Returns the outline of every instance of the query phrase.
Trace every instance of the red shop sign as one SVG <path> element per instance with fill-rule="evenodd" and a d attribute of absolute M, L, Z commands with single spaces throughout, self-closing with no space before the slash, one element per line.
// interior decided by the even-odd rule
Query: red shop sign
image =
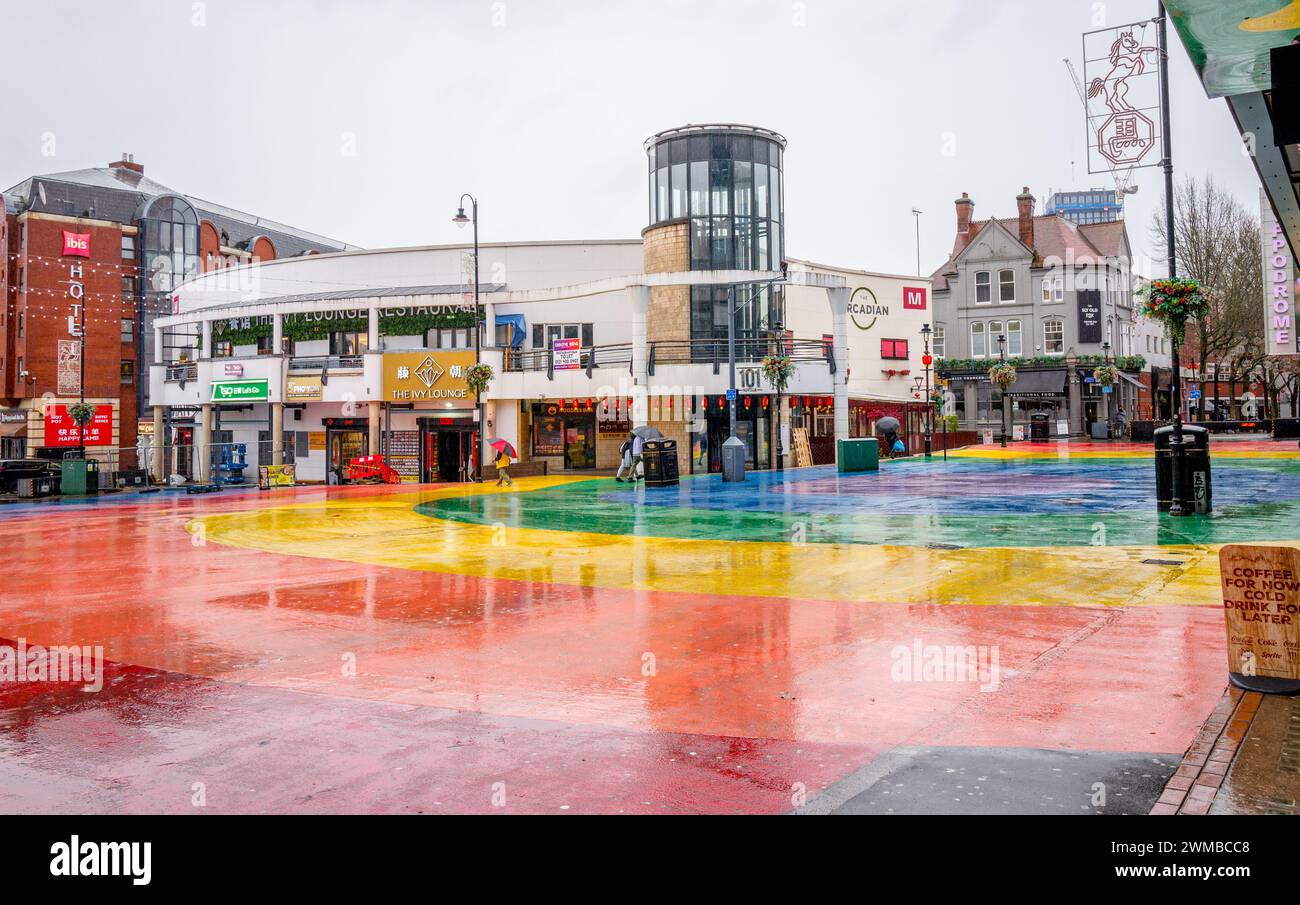
<path fill-rule="evenodd" d="M 67 410 L 68 405 L 51 405 L 46 408 L 44 434 L 44 445 L 48 447 L 78 447 L 81 443 L 80 435 L 81 431 L 73 421 Z M 95 405 L 95 411 L 92 422 L 84 427 L 84 446 L 112 446 L 112 430 L 113 408 L 111 404 Z"/>

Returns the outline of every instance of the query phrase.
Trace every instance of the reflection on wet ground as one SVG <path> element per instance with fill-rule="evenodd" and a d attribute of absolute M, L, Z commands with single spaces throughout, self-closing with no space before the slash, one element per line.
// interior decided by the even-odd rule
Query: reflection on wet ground
<path fill-rule="evenodd" d="M 62 507 L 0 509 L 9 567 L 0 615 L 0 644 L 99 644 L 111 664 L 105 690 L 93 696 L 54 682 L 0 684 L 0 808 L 190 811 L 191 784 L 205 781 L 213 810 L 491 810 L 492 783 L 506 782 L 508 811 L 786 811 L 816 797 L 894 748 L 1103 752 L 1156 758 L 1180 754 L 1223 689 L 1223 655 L 1214 548 L 1193 525 L 1128 545 L 1146 510 L 1118 498 L 1141 491 L 1141 463 L 1081 453 L 1061 465 L 973 456 L 937 463 L 888 462 L 877 499 L 825 471 L 800 472 L 784 482 L 756 478 L 726 504 L 721 486 L 695 479 L 662 498 L 619 503 L 619 484 L 568 478 L 521 479 L 511 492 L 488 487 L 298 489 L 285 494 L 157 495 Z M 1285 487 L 1295 460 L 1257 454 L 1216 470 L 1216 493 L 1226 508 L 1271 506 L 1251 496 L 1257 475 Z M 966 511 L 999 501 L 981 487 L 1024 472 L 1044 480 L 1019 506 L 1041 522 L 1036 546 L 1010 512 Z M 996 682 L 925 668 L 930 652 L 996 650 Z M 885 526 L 870 513 L 884 499 L 919 508 Z M 1072 516 L 1062 499 L 1116 499 L 1112 509 Z M 922 503 L 947 474 L 955 491 L 932 503 Z M 1295 521 L 1260 532 L 1295 543 Z M 55 568 L 71 549 L 85 552 L 77 569 Z M 937 538 L 961 536 L 962 549 L 929 549 Z M 1096 758 L 1113 775 L 1124 758 Z M 632 530 L 613 531 L 616 508 Z"/>

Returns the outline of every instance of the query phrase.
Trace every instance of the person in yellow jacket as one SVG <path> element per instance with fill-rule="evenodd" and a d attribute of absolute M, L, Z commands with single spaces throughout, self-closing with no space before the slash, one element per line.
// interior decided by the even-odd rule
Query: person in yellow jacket
<path fill-rule="evenodd" d="M 503 483 L 507 486 L 512 486 L 513 482 L 507 470 L 513 462 L 503 449 L 498 454 L 494 462 L 498 475 L 497 486 L 501 486 Z"/>

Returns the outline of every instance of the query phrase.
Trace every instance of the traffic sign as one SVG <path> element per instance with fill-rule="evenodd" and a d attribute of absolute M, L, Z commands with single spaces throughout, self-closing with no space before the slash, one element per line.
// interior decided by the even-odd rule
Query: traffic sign
<path fill-rule="evenodd" d="M 726 392 L 726 398 L 728 402 L 732 402 L 736 401 L 737 397 L 737 390 L 734 388 L 729 388 Z"/>
<path fill-rule="evenodd" d="M 1188 400 L 1199 400 L 1203 394 L 1198 390 L 1194 389 L 1189 391 L 1188 396 Z"/>

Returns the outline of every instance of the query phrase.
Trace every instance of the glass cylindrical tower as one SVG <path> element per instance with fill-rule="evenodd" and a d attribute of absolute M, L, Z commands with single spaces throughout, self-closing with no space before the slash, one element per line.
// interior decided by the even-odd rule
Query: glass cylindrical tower
<path fill-rule="evenodd" d="M 782 162 L 787 140 L 776 132 L 743 124 L 687 125 L 655 134 L 644 143 L 648 155 L 649 224 L 643 232 L 646 273 L 694 270 L 780 271 L 784 252 Z M 662 287 L 652 292 L 648 332 L 650 340 L 714 340 L 726 338 L 726 287 Z M 736 286 L 736 339 L 757 341 L 762 333 L 783 328 L 784 315 L 781 290 L 762 284 Z"/>

